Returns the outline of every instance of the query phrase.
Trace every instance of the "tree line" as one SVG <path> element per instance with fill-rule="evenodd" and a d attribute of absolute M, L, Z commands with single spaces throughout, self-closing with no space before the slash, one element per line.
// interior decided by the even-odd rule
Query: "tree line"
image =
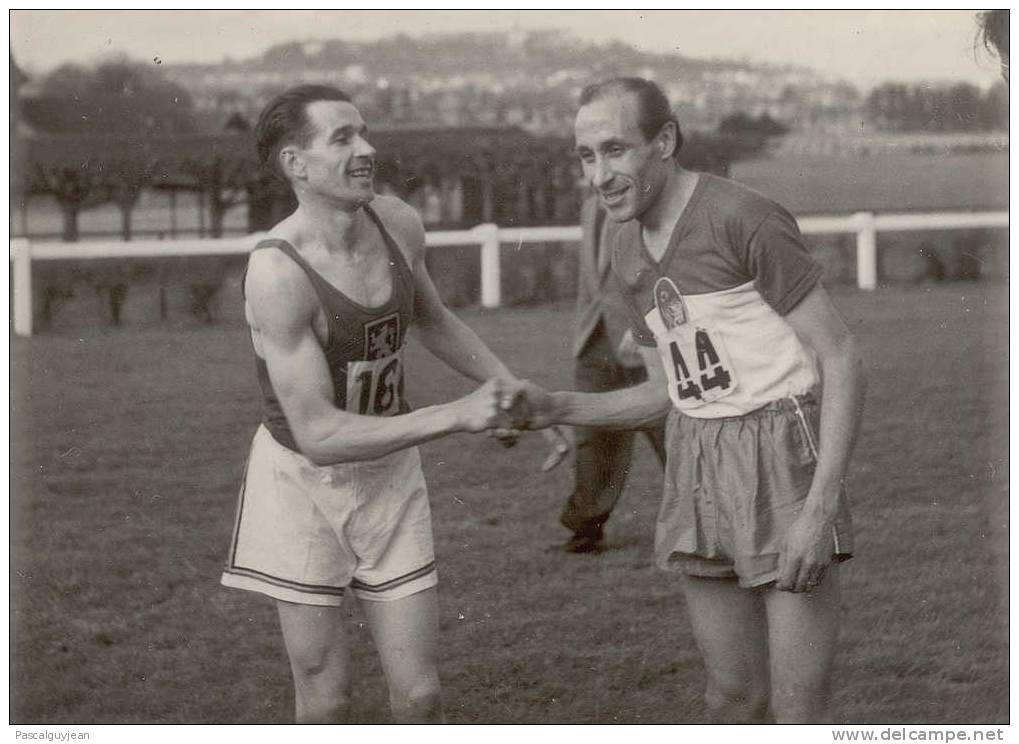
<path fill-rule="evenodd" d="M 921 84 L 886 83 L 872 90 L 865 100 L 865 112 L 869 120 L 880 130 L 894 132 L 978 132 L 1008 129 L 1008 90 L 1001 82 L 986 91 L 967 83 L 937 86 Z"/>
<path fill-rule="evenodd" d="M 34 97 L 12 97 L 12 114 L 28 127 L 12 126 L 12 191 L 16 200 L 35 194 L 53 195 L 62 212 L 64 241 L 78 241 L 80 213 L 99 204 L 116 203 L 121 216 L 121 238 L 133 239 L 132 213 L 145 189 L 185 190 L 199 194 L 209 216 L 208 236 L 220 237 L 226 211 L 245 203 L 251 232 L 268 228 L 294 208 L 292 195 L 255 160 L 252 131 L 243 124 L 211 133 L 201 123 L 190 94 L 152 68 L 122 60 L 103 63 L 93 68 L 65 64 L 45 79 Z M 459 185 L 463 209 L 460 225 L 445 223 L 443 227 L 471 226 L 482 221 L 516 225 L 571 224 L 579 215 L 579 169 L 571 138 L 532 135 L 521 129 L 478 127 L 452 130 L 374 131 L 372 140 L 378 150 L 378 185 L 407 199 L 424 186 L 436 190 L 445 206 L 453 189 Z M 37 288 L 43 326 L 80 285 L 88 286 L 105 299 L 111 322 L 119 323 L 131 283 L 157 280 L 160 316 L 167 319 L 169 287 L 182 284 L 188 288 L 191 315 L 212 322 L 215 300 L 228 269 L 229 260 L 210 258 L 199 261 L 83 262 L 41 268 Z M 735 118 L 718 133 L 687 132 L 682 158 L 689 167 L 726 174 L 732 161 L 755 154 L 777 130 L 772 120 Z"/>
<path fill-rule="evenodd" d="M 44 78 L 37 94 L 20 102 L 17 113 L 33 133 L 14 143 L 16 169 L 23 192 L 53 194 L 63 213 L 63 240 L 77 241 L 79 212 L 102 203 L 116 203 L 122 215 L 122 238 L 130 240 L 133 234 L 131 214 L 144 188 L 193 191 L 200 194 L 209 216 L 209 236 L 220 237 L 225 212 L 244 201 L 248 205 L 250 230 L 267 228 L 292 204 L 286 193 L 256 162 L 249 123 L 235 120 L 230 128 L 202 126 L 190 94 L 160 74 L 158 69 L 118 59 L 89 68 L 68 63 Z M 477 127 L 445 130 L 435 126 L 406 131 L 378 129 L 372 139 L 378 150 L 378 178 L 388 189 L 405 198 L 426 185 L 448 195 L 451 183 L 458 182 L 464 192 L 464 222 L 511 221 L 515 224 L 567 223 L 576 220 L 579 207 L 577 188 L 579 172 L 570 137 L 535 136 L 521 129 Z M 785 131 L 776 121 L 736 117 L 727 120 L 717 133 L 688 132 L 683 157 L 687 166 L 726 174 L 731 162 L 759 153 L 768 137 Z"/>

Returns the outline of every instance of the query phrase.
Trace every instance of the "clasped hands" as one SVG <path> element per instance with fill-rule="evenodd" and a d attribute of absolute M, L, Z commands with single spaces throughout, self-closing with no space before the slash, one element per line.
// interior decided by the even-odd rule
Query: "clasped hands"
<path fill-rule="evenodd" d="M 550 453 L 542 465 L 542 471 L 551 470 L 565 458 L 571 448 L 568 438 L 562 429 L 554 424 L 551 395 L 542 388 L 527 380 L 493 378 L 480 386 L 472 393 L 459 400 L 465 430 L 476 432 L 486 431 L 506 447 L 514 447 L 522 431 L 541 429 L 551 448 Z"/>

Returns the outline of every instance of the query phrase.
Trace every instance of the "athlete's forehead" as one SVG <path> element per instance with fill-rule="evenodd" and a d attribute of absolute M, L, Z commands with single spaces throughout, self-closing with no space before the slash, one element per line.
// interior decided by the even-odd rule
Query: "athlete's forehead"
<path fill-rule="evenodd" d="M 366 125 L 357 108 L 351 102 L 331 100 L 318 100 L 307 104 L 306 113 L 309 122 L 312 126 L 316 136 L 321 135 L 328 136 L 339 130 L 348 130 L 352 132 L 361 132 L 366 129 Z"/>
<path fill-rule="evenodd" d="M 577 148 L 589 148 L 596 149 L 607 142 L 616 140 L 641 142 L 645 139 L 639 125 L 638 101 L 634 95 L 624 91 L 608 92 L 589 102 L 580 108 L 576 116 L 574 125 Z"/>

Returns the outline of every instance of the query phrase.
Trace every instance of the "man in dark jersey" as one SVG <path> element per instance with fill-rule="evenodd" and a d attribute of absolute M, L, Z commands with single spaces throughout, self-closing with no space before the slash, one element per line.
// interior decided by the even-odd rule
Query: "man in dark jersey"
<path fill-rule="evenodd" d="M 259 157 L 288 181 L 299 201 L 296 211 L 273 228 L 251 255 L 244 283 L 245 305 L 263 396 L 263 419 L 252 445 L 230 555 L 221 581 L 226 585 L 256 591 L 275 598 L 294 679 L 297 722 L 340 722 L 347 719 L 352 678 L 341 601 L 346 593 L 358 596 L 380 654 L 395 720 L 402 722 L 438 722 L 443 718 L 436 659 L 437 631 L 436 577 L 429 506 L 416 445 L 450 433 L 506 430 L 519 383 L 476 334 L 442 304 L 425 267 L 425 235 L 420 216 L 402 200 L 373 193 L 374 155 L 363 119 L 346 94 L 327 86 L 299 86 L 278 96 L 263 111 L 256 130 Z M 451 367 L 484 384 L 461 400 L 410 411 L 404 398 L 404 348 L 408 331 L 413 329 L 422 344 Z"/>
<path fill-rule="evenodd" d="M 667 416 L 665 489 L 656 527 L 655 554 L 659 567 L 681 573 L 688 612 L 707 671 L 706 701 L 719 721 L 763 721 L 769 709 L 778 722 L 830 722 L 830 680 L 839 620 L 839 562 L 851 556 L 852 532 L 843 484 L 863 403 L 863 374 L 854 339 L 819 281 L 820 269 L 808 255 L 793 217 L 777 203 L 730 180 L 682 169 L 677 159 L 683 136 L 666 98 L 654 82 L 623 77 L 585 88 L 575 123 L 576 146 L 584 172 L 616 227 L 612 248 L 612 270 L 631 309 L 631 327 L 649 371 L 648 382 L 622 391 L 602 393 L 528 391 L 532 427 L 554 423 L 627 429 Z"/>

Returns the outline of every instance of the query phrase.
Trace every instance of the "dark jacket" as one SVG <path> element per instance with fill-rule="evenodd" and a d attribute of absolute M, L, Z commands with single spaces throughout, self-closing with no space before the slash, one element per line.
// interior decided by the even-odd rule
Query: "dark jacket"
<path fill-rule="evenodd" d="M 610 268 L 609 237 L 618 229 L 616 223 L 607 219 L 595 196 L 584 201 L 581 212 L 582 237 L 578 255 L 579 271 L 577 297 L 577 312 L 572 349 L 575 358 L 582 355 L 599 321 L 601 319 L 613 349 L 617 349 L 624 332 L 630 328 L 630 319 L 623 298 L 619 293 Z M 599 240 L 603 249 L 600 254 L 596 251 Z"/>

